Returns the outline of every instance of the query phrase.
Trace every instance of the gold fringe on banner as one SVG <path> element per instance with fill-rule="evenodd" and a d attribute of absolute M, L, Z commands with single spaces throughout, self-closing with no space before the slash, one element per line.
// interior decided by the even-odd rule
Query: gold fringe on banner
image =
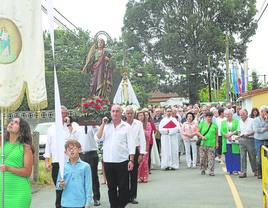
<path fill-rule="evenodd" d="M 27 97 L 28 108 L 29 107 L 31 111 L 41 111 L 39 110 L 47 108 L 48 104 L 47 100 L 43 101 L 42 102 L 33 104 L 30 99 L 29 96 L 27 83 L 25 81 L 24 83 L 21 92 L 19 96 L 16 101 L 11 104 L 10 106 L 0 106 L 0 108 L 2 108 L 5 113 L 8 113 L 16 111 L 20 106 L 23 100 L 25 93 Z"/>

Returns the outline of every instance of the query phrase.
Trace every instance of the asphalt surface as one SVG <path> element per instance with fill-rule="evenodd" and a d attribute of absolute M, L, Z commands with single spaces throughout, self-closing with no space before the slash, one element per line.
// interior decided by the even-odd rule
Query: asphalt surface
<path fill-rule="evenodd" d="M 126 207 L 130 208 L 209 208 L 229 208 L 238 207 L 235 203 L 232 192 L 227 181 L 221 164 L 217 163 L 214 177 L 207 175 L 200 175 L 200 169 L 187 169 L 185 163 L 184 158 L 182 158 L 179 171 L 170 171 L 152 170 L 152 173 L 149 177 L 149 182 L 145 184 L 138 184 L 138 198 L 139 204 L 135 205 L 130 204 Z M 258 208 L 262 207 L 262 200 L 261 181 L 254 177 L 252 173 L 248 171 L 248 177 L 241 179 L 236 176 L 230 176 L 237 190 L 242 204 L 242 208 Z M 41 189 L 41 190 L 33 194 L 32 208 L 53 208 L 54 200 L 55 200 L 54 187 L 50 186 Z M 109 205 L 106 185 L 101 185 L 101 204 L 100 208 L 109 208 Z"/>

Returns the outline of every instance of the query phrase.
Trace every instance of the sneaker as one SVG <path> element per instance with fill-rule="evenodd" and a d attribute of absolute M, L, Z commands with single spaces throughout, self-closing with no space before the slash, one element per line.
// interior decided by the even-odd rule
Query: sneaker
<path fill-rule="evenodd" d="M 246 173 L 241 172 L 239 175 L 239 178 L 246 178 L 247 177 Z"/>
<path fill-rule="evenodd" d="M 201 175 L 205 175 L 205 171 L 203 169 L 201 172 Z"/>
<path fill-rule="evenodd" d="M 216 175 L 212 172 L 208 174 L 210 175 L 208 176 L 214 176 Z"/>

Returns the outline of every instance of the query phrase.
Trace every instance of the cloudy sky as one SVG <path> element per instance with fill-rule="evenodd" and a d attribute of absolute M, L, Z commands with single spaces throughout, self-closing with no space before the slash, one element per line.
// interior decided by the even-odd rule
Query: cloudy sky
<path fill-rule="evenodd" d="M 100 30 L 104 30 L 110 34 L 112 38 L 118 38 L 121 34 L 121 28 L 123 25 L 123 19 L 126 8 L 127 0 L 77 0 L 73 1 L 69 0 L 54 0 L 54 6 L 71 21 L 76 25 L 92 32 L 93 35 Z M 268 74 L 268 69 L 267 65 L 268 55 L 268 7 L 260 21 L 256 34 L 252 39 L 248 46 L 248 60 L 250 70 L 255 70 L 260 74 Z M 264 3 L 268 3 L 268 0 L 257 0 L 257 9 L 259 10 L 263 7 Z M 44 21 L 44 28 L 47 20 L 44 14 L 43 23 Z M 258 12 L 257 18 L 260 14 Z M 43 2 L 46 0 L 42 0 Z"/>

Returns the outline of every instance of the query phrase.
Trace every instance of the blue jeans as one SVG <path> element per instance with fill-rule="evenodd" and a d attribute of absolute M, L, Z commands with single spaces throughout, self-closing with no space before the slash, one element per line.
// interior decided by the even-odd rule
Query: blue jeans
<path fill-rule="evenodd" d="M 261 146 L 263 145 L 267 147 L 268 147 L 268 140 L 259 140 L 255 139 L 255 143 L 256 153 L 258 168 L 258 174 L 260 175 L 262 174 L 261 170 L 262 172 L 261 163 Z"/>

